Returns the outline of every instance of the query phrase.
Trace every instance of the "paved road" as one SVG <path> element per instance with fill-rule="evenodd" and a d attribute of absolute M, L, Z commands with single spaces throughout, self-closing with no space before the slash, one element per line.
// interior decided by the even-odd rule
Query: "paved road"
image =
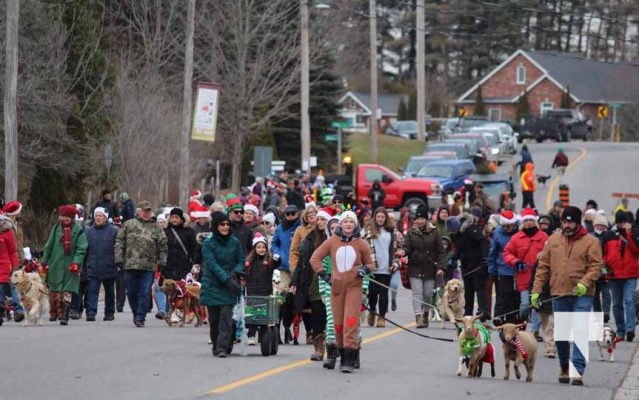
<path fill-rule="evenodd" d="M 481 399 L 510 398 L 538 400 L 563 399 L 611 399 L 625 378 L 637 349 L 637 344 L 620 343 L 616 353 L 617 362 L 613 364 L 596 361 L 595 346 L 591 345 L 591 363 L 588 367 L 583 388 L 556 384 L 558 361 L 539 357 L 534 382 L 502 381 L 503 371 L 502 358 L 498 351 L 497 376 L 472 379 L 456 377 L 456 344 L 421 338 L 392 327 L 383 329 L 366 327 L 362 330 L 366 340 L 362 354 L 362 369 L 351 376 L 322 369 L 320 364 L 306 361 L 312 350 L 311 346 L 282 346 L 277 356 L 261 357 L 257 347 L 249 347 L 248 356 L 241 356 L 238 347 L 229 359 L 213 359 L 207 344 L 207 327 L 168 328 L 163 322 L 150 319 L 144 329 L 134 328 L 130 312 L 118 314 L 113 322 L 72 321 L 67 328 L 53 324 L 26 328 L 12 322 L 0 327 L 1 358 L 0 399 L 120 399 L 285 399 L 289 398 L 318 399 L 344 397 L 376 399 L 405 398 L 453 399 L 470 398 Z M 630 191 L 639 182 L 634 176 L 639 163 L 627 145 L 612 145 L 574 142 L 563 146 L 572 160 L 585 154 L 568 172 L 565 181 L 571 186 L 575 204 L 583 205 L 588 198 L 594 198 L 609 211 L 613 205 L 610 193 L 619 189 Z M 400 324 L 413 325 L 409 291 L 401 290 L 398 301 L 399 309 L 387 316 Z M 556 144 L 529 145 L 537 165 L 550 165 Z M 454 338 L 453 330 L 433 326 L 420 332 L 437 337 Z M 632 388 L 639 380 L 627 379 L 627 399 L 637 399 L 637 392 Z M 546 190 L 542 188 L 535 197 L 540 206 L 546 203 Z M 639 375 L 635 365 L 633 374 Z M 557 198 L 556 191 L 549 197 Z M 639 146 L 630 146 L 635 152 Z"/>

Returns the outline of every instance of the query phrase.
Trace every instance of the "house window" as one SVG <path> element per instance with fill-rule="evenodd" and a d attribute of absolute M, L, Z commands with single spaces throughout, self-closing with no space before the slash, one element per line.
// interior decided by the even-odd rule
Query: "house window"
<path fill-rule="evenodd" d="M 546 111 L 553 110 L 554 106 L 552 102 L 546 101 L 545 101 L 540 104 L 540 115 L 542 116 L 544 115 Z"/>
<path fill-rule="evenodd" d="M 489 120 L 494 122 L 497 121 L 501 121 L 501 109 L 499 108 L 491 108 L 493 109 L 489 109 Z"/>
<path fill-rule="evenodd" d="M 516 84 L 525 84 L 526 82 L 526 67 L 522 65 L 519 65 L 517 68 Z"/>

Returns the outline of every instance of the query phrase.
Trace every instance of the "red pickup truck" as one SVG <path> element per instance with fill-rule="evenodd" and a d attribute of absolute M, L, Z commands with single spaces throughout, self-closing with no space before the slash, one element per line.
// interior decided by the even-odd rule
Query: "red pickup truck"
<path fill-rule="evenodd" d="M 389 209 L 398 209 L 403 207 L 407 207 L 413 209 L 421 205 L 438 204 L 441 200 L 441 189 L 438 182 L 424 179 L 403 178 L 391 170 L 381 165 L 375 164 L 360 164 L 354 168 L 353 174 L 354 178 L 354 186 L 356 190 L 357 204 L 361 206 L 360 199 L 367 197 L 368 193 L 371 188 L 374 181 L 378 180 L 386 194 L 384 201 L 384 206 Z"/>

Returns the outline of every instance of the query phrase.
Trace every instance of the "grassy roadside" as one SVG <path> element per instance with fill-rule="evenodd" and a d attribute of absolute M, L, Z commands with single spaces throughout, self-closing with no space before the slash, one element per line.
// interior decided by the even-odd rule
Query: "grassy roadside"
<path fill-rule="evenodd" d="M 377 163 L 396 171 L 398 167 L 405 167 L 410 156 L 422 155 L 425 145 L 422 141 L 411 140 L 385 135 L 378 135 L 378 152 Z M 354 133 L 348 136 L 349 154 L 352 158 L 353 164 L 370 163 L 369 152 L 370 147 L 369 137 L 367 134 Z"/>

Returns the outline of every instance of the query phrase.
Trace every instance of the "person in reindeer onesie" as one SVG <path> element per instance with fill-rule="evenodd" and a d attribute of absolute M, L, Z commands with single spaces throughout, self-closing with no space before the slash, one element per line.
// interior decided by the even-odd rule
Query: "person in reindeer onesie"
<path fill-rule="evenodd" d="M 345 211 L 340 218 L 340 225 L 334 234 L 315 250 L 310 260 L 310 264 L 320 279 L 331 285 L 331 302 L 334 319 L 335 341 L 340 353 L 340 371 L 347 373 L 353 372 L 359 346 L 357 338 L 359 327 L 359 318 L 362 295 L 363 278 L 371 273 L 373 264 L 370 250 L 366 241 L 361 238 L 356 214 L 351 211 Z M 323 266 L 322 261 L 326 256 L 330 256 L 332 267 L 332 276 L 329 276 Z"/>

